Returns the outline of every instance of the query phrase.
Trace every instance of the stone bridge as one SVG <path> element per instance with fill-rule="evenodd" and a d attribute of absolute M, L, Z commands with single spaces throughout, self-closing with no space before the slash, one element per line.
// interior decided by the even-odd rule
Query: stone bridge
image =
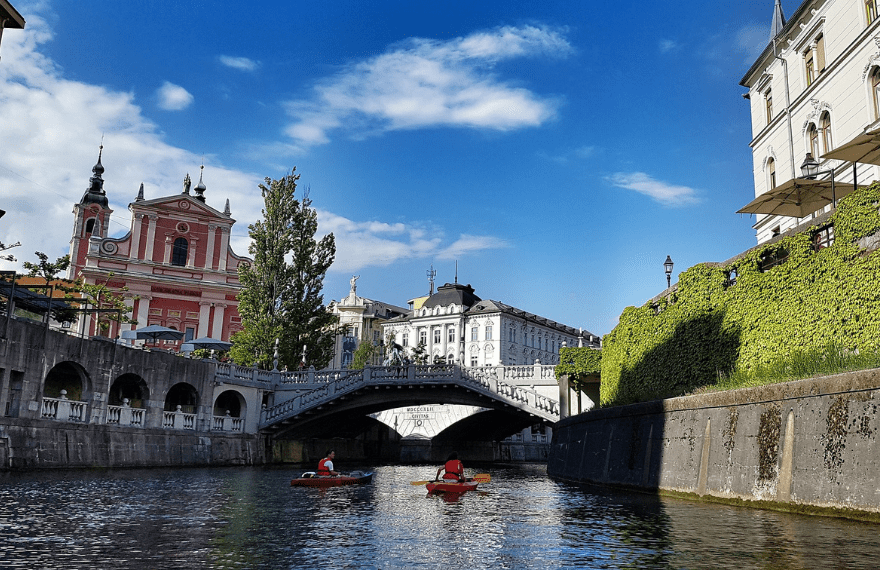
<path fill-rule="evenodd" d="M 354 432 L 363 429 L 369 414 L 397 407 L 433 404 L 456 404 L 474 406 L 486 409 L 479 421 L 479 436 L 473 439 L 498 440 L 535 423 L 553 424 L 560 419 L 558 388 L 549 390 L 556 393 L 554 398 L 548 395 L 547 385 L 556 386 L 554 367 L 537 364 L 533 366 L 463 368 L 457 365 L 443 365 L 395 367 L 367 367 L 363 370 L 312 371 L 284 375 L 274 386 L 274 403 L 262 410 L 259 427 L 262 431 L 277 438 L 323 437 L 332 434 L 342 435 L 346 428 Z M 544 394 L 535 389 L 536 385 L 544 385 Z"/>

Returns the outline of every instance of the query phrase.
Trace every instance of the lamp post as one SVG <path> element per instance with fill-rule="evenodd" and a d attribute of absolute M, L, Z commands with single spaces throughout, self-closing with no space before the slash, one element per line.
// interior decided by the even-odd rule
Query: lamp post
<path fill-rule="evenodd" d="M 673 269 L 674 264 L 670 256 L 668 255 L 664 263 L 664 267 L 667 281 L 667 288 L 671 287 L 671 276 Z"/>
<path fill-rule="evenodd" d="M 836 207 L 835 178 L 835 169 L 833 169 L 819 172 L 819 164 L 809 151 L 806 155 L 804 160 L 800 167 L 803 179 L 814 180 L 819 176 L 817 175 L 831 173 L 832 208 Z M 856 184 L 855 177 L 855 169 L 854 172 L 854 189 Z"/>

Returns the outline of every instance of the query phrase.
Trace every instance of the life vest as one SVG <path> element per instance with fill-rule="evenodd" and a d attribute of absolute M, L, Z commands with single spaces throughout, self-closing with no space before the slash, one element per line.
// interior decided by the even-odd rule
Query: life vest
<path fill-rule="evenodd" d="M 331 474 L 330 470 L 325 463 L 330 462 L 329 458 L 325 458 L 320 460 L 317 472 L 318 476 L 330 476 Z"/>
<path fill-rule="evenodd" d="M 459 460 L 451 460 L 446 462 L 444 468 L 445 472 L 442 479 L 460 480 L 464 479 L 463 463 Z"/>

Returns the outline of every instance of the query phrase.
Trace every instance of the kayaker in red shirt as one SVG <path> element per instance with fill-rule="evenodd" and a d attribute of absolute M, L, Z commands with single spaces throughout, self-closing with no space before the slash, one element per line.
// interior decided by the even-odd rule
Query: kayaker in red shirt
<path fill-rule="evenodd" d="M 318 476 L 337 476 L 340 474 L 336 471 L 334 471 L 333 459 L 335 458 L 335 450 L 329 450 L 326 457 L 319 461 L 317 473 Z"/>
<path fill-rule="evenodd" d="M 448 457 L 444 466 L 438 469 L 435 480 L 439 480 L 441 472 L 446 471 L 443 475 L 443 480 L 453 480 L 463 482 L 466 480 L 464 474 L 464 468 L 462 462 L 458 458 L 457 453 L 453 452 Z"/>

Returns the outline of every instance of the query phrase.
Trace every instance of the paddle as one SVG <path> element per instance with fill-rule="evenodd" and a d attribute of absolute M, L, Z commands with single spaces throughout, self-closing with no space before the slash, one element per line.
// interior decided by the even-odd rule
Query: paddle
<path fill-rule="evenodd" d="M 476 475 L 470 480 L 476 481 L 480 483 L 487 483 L 491 481 L 491 474 L 486 473 Z M 412 481 L 410 485 L 417 486 L 425 485 L 428 483 L 438 481 L 424 480 L 422 481 Z"/>

